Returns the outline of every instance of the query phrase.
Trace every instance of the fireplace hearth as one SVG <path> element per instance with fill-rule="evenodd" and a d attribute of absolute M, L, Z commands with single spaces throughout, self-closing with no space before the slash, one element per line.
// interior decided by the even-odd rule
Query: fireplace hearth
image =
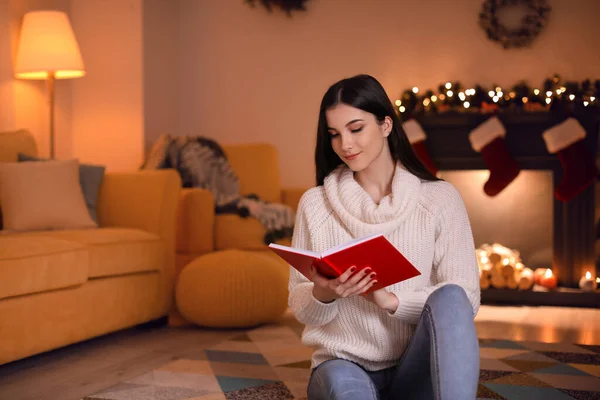
<path fill-rule="evenodd" d="M 510 221 L 512 229 L 518 230 L 520 225 L 535 223 L 540 226 L 538 218 L 548 218 L 552 233 L 542 228 L 538 234 L 547 237 L 548 247 L 546 268 L 551 268 L 558 281 L 558 289 L 548 290 L 537 285 L 532 290 L 482 288 L 482 304 L 538 305 L 600 307 L 600 289 L 593 292 L 580 292 L 578 283 L 587 270 L 598 276 L 596 245 L 597 235 L 595 225 L 595 189 L 593 185 L 568 202 L 559 201 L 554 195 L 554 189 L 561 182 L 563 171 L 557 155 L 548 153 L 542 133 L 565 119 L 548 112 L 504 112 L 497 115 L 506 129 L 505 144 L 522 171 L 535 171 L 551 175 L 552 186 L 542 197 L 548 208 L 547 216 L 542 216 L 536 206 L 530 202 L 525 209 L 519 211 L 519 221 Z M 486 171 L 487 167 L 481 155 L 472 149 L 468 134 L 491 116 L 485 114 L 448 112 L 445 113 L 414 116 L 427 135 L 426 144 L 429 153 L 444 179 L 445 172 L 449 175 L 455 171 Z M 598 139 L 600 120 L 598 111 L 591 110 L 572 115 L 586 130 L 584 145 L 596 160 L 598 153 Z M 529 260 L 524 257 L 523 264 L 538 263 L 544 258 Z M 524 248 L 531 247 L 530 239 L 524 238 L 521 244 Z M 536 239 L 536 233 L 527 233 L 532 240 Z M 513 244 L 511 248 L 520 248 L 519 244 Z M 470 213 L 471 220 L 478 213 Z M 476 246 L 483 244 L 476 241 Z M 533 191 L 537 185 L 532 185 Z"/>

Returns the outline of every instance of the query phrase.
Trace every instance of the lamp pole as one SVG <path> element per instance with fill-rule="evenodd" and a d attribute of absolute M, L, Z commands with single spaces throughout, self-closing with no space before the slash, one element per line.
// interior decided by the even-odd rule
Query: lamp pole
<path fill-rule="evenodd" d="M 55 72 L 49 72 L 47 81 L 47 85 L 49 98 L 49 110 L 50 114 L 49 116 L 50 130 L 49 134 L 50 142 L 50 158 L 53 159 L 55 158 L 55 150 L 54 113 L 54 108 L 55 98 L 54 100 Z"/>

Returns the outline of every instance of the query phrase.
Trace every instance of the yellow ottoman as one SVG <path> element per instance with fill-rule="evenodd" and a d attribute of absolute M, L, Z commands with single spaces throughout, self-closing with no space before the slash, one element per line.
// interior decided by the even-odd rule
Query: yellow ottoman
<path fill-rule="evenodd" d="M 179 275 L 175 293 L 177 306 L 183 317 L 189 321 L 201 326 L 217 328 L 235 328 L 250 327 L 275 320 L 282 316 L 287 307 L 288 293 L 289 266 L 282 260 L 261 252 L 234 250 L 223 250 L 200 256 L 186 266 Z"/>

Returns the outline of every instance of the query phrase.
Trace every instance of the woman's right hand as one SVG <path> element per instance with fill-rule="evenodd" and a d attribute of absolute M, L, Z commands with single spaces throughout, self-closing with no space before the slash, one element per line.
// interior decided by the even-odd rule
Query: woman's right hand
<path fill-rule="evenodd" d="M 313 295 L 316 299 L 324 303 L 329 303 L 339 298 L 344 298 L 354 296 L 366 292 L 372 285 L 376 283 L 376 274 L 371 272 L 371 268 L 367 267 L 354 274 L 356 270 L 355 265 L 347 269 L 343 274 L 336 278 L 331 279 L 318 272 L 317 268 L 313 265 L 311 268 L 311 280 L 314 282 Z"/>

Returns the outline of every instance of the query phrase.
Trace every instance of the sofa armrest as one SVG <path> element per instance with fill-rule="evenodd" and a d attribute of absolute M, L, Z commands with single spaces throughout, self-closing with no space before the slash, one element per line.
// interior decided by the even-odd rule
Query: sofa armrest
<path fill-rule="evenodd" d="M 282 203 L 291 207 L 296 211 L 299 201 L 302 196 L 309 188 L 283 188 L 281 192 Z"/>
<path fill-rule="evenodd" d="M 182 183 L 179 173 L 171 168 L 161 170 L 147 170 L 135 172 L 119 172 L 107 173 L 100 188 L 97 211 L 99 227 L 119 227 L 134 228 L 153 233 L 162 239 L 164 251 L 164 266 L 160 273 L 158 301 L 160 305 L 160 315 L 172 313 L 174 304 L 174 286 L 176 275 L 176 253 L 175 246 L 177 209 Z"/>
<path fill-rule="evenodd" d="M 214 198 L 211 192 L 205 189 L 195 188 L 184 188 L 181 192 L 178 209 L 177 226 L 176 247 L 178 253 L 191 254 L 197 255 L 210 252 L 214 250 L 215 215 L 215 205 Z"/>

